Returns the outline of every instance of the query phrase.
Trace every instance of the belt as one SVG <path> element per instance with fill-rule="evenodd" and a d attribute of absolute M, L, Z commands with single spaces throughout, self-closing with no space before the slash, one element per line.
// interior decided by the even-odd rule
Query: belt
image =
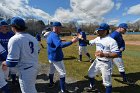
<path fill-rule="evenodd" d="M 26 70 L 34 66 L 30 66 L 23 69 Z"/>
<path fill-rule="evenodd" d="M 110 62 L 108 61 L 104 61 L 106 60 L 97 59 L 100 61 L 105 62 Z"/>

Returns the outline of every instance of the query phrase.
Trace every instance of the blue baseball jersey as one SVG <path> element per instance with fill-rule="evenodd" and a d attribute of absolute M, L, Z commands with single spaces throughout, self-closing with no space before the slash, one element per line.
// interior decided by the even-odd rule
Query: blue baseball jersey
<path fill-rule="evenodd" d="M 5 61 L 7 56 L 7 52 L 0 43 L 0 62 Z"/>
<path fill-rule="evenodd" d="M 84 31 L 82 31 L 81 30 L 80 35 L 82 35 L 82 37 L 84 40 L 79 39 L 79 46 L 87 46 L 87 44 L 83 41 L 86 40 L 86 35 Z"/>
<path fill-rule="evenodd" d="M 36 38 L 38 41 L 41 41 L 41 37 L 39 33 L 38 35 L 37 33 Z"/>
<path fill-rule="evenodd" d="M 66 47 L 72 44 L 71 40 L 70 42 L 62 42 L 58 34 L 52 31 L 52 33 L 51 31 L 47 39 L 48 50 L 47 48 L 48 54 L 48 59 L 53 62 L 62 61 L 63 59 L 63 55 L 62 48 Z"/>
<path fill-rule="evenodd" d="M 0 32 L 0 44 L 5 48 L 6 52 L 8 47 L 8 42 L 11 37 L 14 36 L 14 32 L 10 31 L 11 32 L 4 33 Z"/>
<path fill-rule="evenodd" d="M 125 50 L 125 42 L 122 36 L 122 34 L 116 31 L 115 31 L 111 33 L 110 36 L 111 37 L 115 40 L 116 40 L 117 44 L 119 49 L 121 49 Z M 122 52 L 119 53 L 121 54 L 120 57 L 122 56 Z"/>

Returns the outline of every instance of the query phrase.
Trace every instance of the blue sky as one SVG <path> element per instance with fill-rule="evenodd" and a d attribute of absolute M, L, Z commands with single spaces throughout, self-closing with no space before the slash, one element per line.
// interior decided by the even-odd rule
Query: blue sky
<path fill-rule="evenodd" d="M 105 15 L 105 18 L 109 19 L 110 18 L 120 18 L 120 21 L 123 22 L 133 21 L 139 18 L 140 18 L 140 15 L 135 15 L 131 14 L 124 16 L 123 15 L 124 12 L 127 12 L 127 10 L 124 10 L 130 8 L 132 6 L 136 6 L 134 5 L 140 4 L 140 0 L 122 0 L 121 2 L 122 4 L 119 10 L 116 10 L 115 7 L 109 12 Z M 117 1 L 115 0 L 114 0 L 115 2 Z"/>
<path fill-rule="evenodd" d="M 127 12 L 127 8 L 128 10 L 129 8 L 138 4 L 140 4 L 140 0 L 113 0 L 114 4 L 119 3 L 121 3 L 121 5 L 119 9 L 117 11 L 115 5 L 114 6 L 109 12 L 103 15 L 104 18 L 105 16 L 105 20 L 108 21 L 116 19 L 116 20 L 119 19 L 121 23 L 122 22 L 134 21 L 137 20 L 139 17 L 140 19 L 140 15 L 136 15 L 130 14 L 123 16 L 123 13 Z M 52 16 L 54 15 L 56 10 L 61 7 L 65 9 L 71 9 L 70 4 L 70 0 L 40 0 L 40 2 L 37 0 L 30 0 L 29 3 L 29 5 L 43 10 L 50 14 Z"/>
<path fill-rule="evenodd" d="M 85 23 L 98 22 L 98 23 L 105 22 L 112 24 L 117 24 L 123 22 L 135 22 L 135 21 L 140 19 L 140 0 L 2 0 L 4 1 L 0 1 L 0 12 L 4 15 L 12 17 L 14 16 L 29 17 L 36 18 L 43 21 L 47 22 L 47 20 L 56 21 L 66 22 L 73 21 L 77 20 L 77 22 Z M 13 5 L 14 3 L 14 7 Z"/>
<path fill-rule="evenodd" d="M 68 0 L 39 0 L 41 1 L 35 0 L 30 0 L 29 3 L 29 5 L 34 7 L 37 8 L 41 9 L 47 12 L 51 15 L 54 15 L 55 12 L 59 7 L 68 8 L 70 9 L 70 1 Z"/>

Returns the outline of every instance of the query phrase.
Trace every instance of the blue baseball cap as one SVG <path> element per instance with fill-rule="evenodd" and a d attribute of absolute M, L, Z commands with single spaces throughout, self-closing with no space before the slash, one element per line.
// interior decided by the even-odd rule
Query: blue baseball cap
<path fill-rule="evenodd" d="M 120 23 L 118 27 L 126 29 L 128 29 L 128 25 L 125 23 L 121 23 L 121 25 Z"/>
<path fill-rule="evenodd" d="M 0 20 L 0 26 L 8 26 L 8 22 L 7 24 L 6 20 L 2 20 L 1 22 Z"/>
<path fill-rule="evenodd" d="M 11 20 L 10 26 L 11 25 L 12 26 L 16 26 L 18 28 L 28 28 L 25 26 L 25 22 L 22 18 L 18 17 L 13 17 Z"/>
<path fill-rule="evenodd" d="M 77 28 L 77 33 L 79 33 L 83 30 L 81 28 Z"/>
<path fill-rule="evenodd" d="M 107 23 L 103 23 L 101 24 L 100 24 L 99 28 L 96 29 L 97 31 L 108 30 L 110 29 L 110 27 Z"/>
<path fill-rule="evenodd" d="M 63 25 L 59 22 L 54 22 L 53 21 L 52 26 L 61 26 Z"/>

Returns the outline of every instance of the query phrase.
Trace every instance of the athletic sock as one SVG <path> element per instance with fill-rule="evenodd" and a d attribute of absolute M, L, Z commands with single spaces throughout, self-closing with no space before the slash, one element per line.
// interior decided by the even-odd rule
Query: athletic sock
<path fill-rule="evenodd" d="M 10 91 L 8 85 L 7 84 L 1 88 L 2 92 L 3 93 L 10 93 Z"/>
<path fill-rule="evenodd" d="M 79 60 L 82 61 L 82 55 L 79 55 Z"/>
<path fill-rule="evenodd" d="M 90 83 L 90 87 L 94 87 L 95 85 L 95 79 L 93 78 L 89 78 Z"/>
<path fill-rule="evenodd" d="M 86 54 L 89 58 L 90 59 L 91 59 L 90 55 L 91 54 L 87 53 Z"/>
<path fill-rule="evenodd" d="M 123 81 L 127 81 L 126 78 L 127 80 L 125 72 L 120 72 L 121 75 L 123 79 Z"/>
<path fill-rule="evenodd" d="M 50 84 L 51 84 L 55 83 L 53 81 L 54 74 L 49 74 Z"/>
<path fill-rule="evenodd" d="M 16 80 L 16 74 L 11 74 L 12 82 L 15 82 Z"/>
<path fill-rule="evenodd" d="M 112 86 L 106 86 L 106 92 L 104 93 L 112 93 Z"/>
<path fill-rule="evenodd" d="M 65 77 L 61 78 L 60 79 L 60 87 L 62 92 L 66 91 L 65 90 Z"/>
<path fill-rule="evenodd" d="M 44 48 L 43 44 L 41 44 L 41 47 Z"/>

